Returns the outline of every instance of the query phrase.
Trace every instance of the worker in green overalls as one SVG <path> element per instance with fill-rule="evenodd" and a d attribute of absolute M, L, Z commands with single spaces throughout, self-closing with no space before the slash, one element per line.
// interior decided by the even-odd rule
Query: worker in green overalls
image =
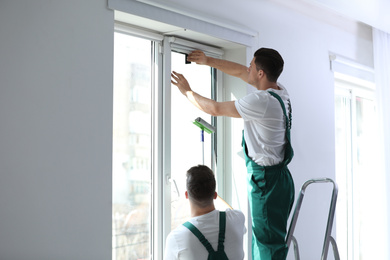
<path fill-rule="evenodd" d="M 288 92 L 277 80 L 283 70 L 284 62 L 280 54 L 275 50 L 267 48 L 261 48 L 255 52 L 249 67 L 232 62 L 207 56 L 201 51 L 193 51 L 188 56 L 188 61 L 210 66 L 230 75 L 237 77 L 255 87 L 255 91 L 242 98 L 235 101 L 217 102 L 202 96 L 193 91 L 184 76 L 176 72 L 172 72 L 172 82 L 190 102 L 203 111 L 213 116 L 226 116 L 238 118 L 243 118 L 244 122 L 243 140 L 242 144 L 246 160 L 248 184 L 248 196 L 250 204 L 252 223 L 252 259 L 269 260 L 267 259 L 280 260 L 285 259 L 287 255 L 287 246 L 285 242 L 288 218 L 294 201 L 294 183 L 287 166 L 293 157 L 293 151 L 290 140 L 291 116 L 291 107 Z"/>

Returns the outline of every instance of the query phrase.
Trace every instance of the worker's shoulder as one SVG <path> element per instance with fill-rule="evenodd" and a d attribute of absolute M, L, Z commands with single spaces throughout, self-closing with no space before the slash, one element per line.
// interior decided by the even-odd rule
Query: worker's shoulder
<path fill-rule="evenodd" d="M 240 99 L 239 100 L 239 104 L 262 104 L 267 103 L 269 100 L 271 95 L 268 91 L 264 90 L 256 90 L 254 91 L 249 93 Z"/>
<path fill-rule="evenodd" d="M 241 219 L 245 219 L 245 217 L 242 211 L 240 210 L 230 209 L 226 209 L 226 214 L 227 218 Z"/>

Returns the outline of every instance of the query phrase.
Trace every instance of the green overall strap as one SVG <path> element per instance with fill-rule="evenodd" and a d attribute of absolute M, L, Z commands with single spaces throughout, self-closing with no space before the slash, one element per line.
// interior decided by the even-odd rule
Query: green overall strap
<path fill-rule="evenodd" d="M 225 237 L 226 219 L 226 212 L 220 212 L 219 225 L 219 232 L 218 247 L 218 251 L 224 252 L 224 241 Z"/>
<path fill-rule="evenodd" d="M 270 91 L 267 92 L 269 93 L 278 100 L 281 105 L 286 122 L 286 131 L 285 133 L 287 141 L 288 141 L 285 152 L 284 165 L 287 165 L 292 159 L 294 154 L 293 150 L 291 146 L 291 138 L 290 131 L 292 123 L 291 120 L 291 112 L 288 117 L 287 114 L 285 106 L 283 101 L 279 95 L 274 92 Z"/>
<path fill-rule="evenodd" d="M 183 225 L 189 229 L 199 240 L 205 247 L 209 253 L 210 254 L 211 254 L 215 253 L 210 243 L 209 242 L 199 230 L 191 223 L 187 221 Z M 219 225 L 219 232 L 218 247 L 218 251 L 224 251 L 225 228 L 226 226 L 226 213 L 224 212 L 220 212 Z"/>
<path fill-rule="evenodd" d="M 286 121 L 286 133 L 289 141 L 290 141 L 290 137 L 291 119 L 287 115 L 286 109 L 283 101 L 279 95 L 274 92 L 270 91 L 267 92 L 269 93 L 278 100 L 281 105 Z"/>
<path fill-rule="evenodd" d="M 189 229 L 199 240 L 205 247 L 209 253 L 210 254 L 214 253 L 214 251 L 210 243 L 209 242 L 199 230 L 191 223 L 187 221 L 183 225 Z"/>

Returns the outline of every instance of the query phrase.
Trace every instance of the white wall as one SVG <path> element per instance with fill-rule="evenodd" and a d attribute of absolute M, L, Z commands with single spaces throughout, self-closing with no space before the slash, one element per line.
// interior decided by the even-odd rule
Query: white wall
<path fill-rule="evenodd" d="M 371 26 L 379 29 L 388 33 L 390 33 L 390 18 L 387 14 L 389 13 L 390 9 L 390 2 L 386 0 L 363 0 L 359 1 L 339 0 L 307 0 L 305 1 L 317 2 L 318 4 L 344 14 L 347 16 L 363 22 Z"/>
<path fill-rule="evenodd" d="M 0 259 L 38 259 L 111 259 L 111 200 L 112 110 L 113 12 L 107 9 L 105 0 L 69 1 L 55 1 L 1 0 L 0 5 Z"/>

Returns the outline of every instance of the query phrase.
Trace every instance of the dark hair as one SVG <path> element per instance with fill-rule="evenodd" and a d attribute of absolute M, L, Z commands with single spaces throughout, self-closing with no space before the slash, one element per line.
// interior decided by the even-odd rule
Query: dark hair
<path fill-rule="evenodd" d="M 281 73 L 282 73 L 284 64 L 283 58 L 281 56 L 276 50 L 267 48 L 259 48 L 254 54 L 255 62 L 257 71 L 262 70 L 263 70 L 266 75 L 267 79 L 272 82 L 276 82 Z"/>
<path fill-rule="evenodd" d="M 211 204 L 213 200 L 215 192 L 216 183 L 213 171 L 208 167 L 204 165 L 199 165 L 190 168 L 187 172 L 187 179 L 186 183 L 189 199 L 200 207 L 205 207 Z"/>

